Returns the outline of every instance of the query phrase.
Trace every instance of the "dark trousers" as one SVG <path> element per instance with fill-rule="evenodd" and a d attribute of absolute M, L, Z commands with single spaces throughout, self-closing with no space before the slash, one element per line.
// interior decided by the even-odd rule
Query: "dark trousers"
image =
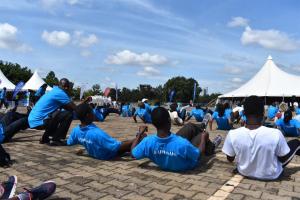
<path fill-rule="evenodd" d="M 120 114 L 120 113 L 119 109 L 111 108 L 102 108 L 102 114 L 104 119 L 111 113 L 113 113 Z"/>
<path fill-rule="evenodd" d="M 7 107 L 5 99 L 0 99 L 0 109 L 1 109 L 3 105 L 7 108 Z"/>
<path fill-rule="evenodd" d="M 56 141 L 61 139 L 65 139 L 69 128 L 73 118 L 72 112 L 68 111 L 57 111 L 52 114 L 46 119 L 44 121 L 45 132 L 43 136 L 42 140 L 46 141 L 50 139 L 48 138 L 51 136 L 53 141 Z"/>
<path fill-rule="evenodd" d="M 189 124 L 185 124 L 176 134 L 190 141 L 194 146 L 198 148 L 200 144 L 201 140 L 201 135 L 204 130 L 204 126 L 202 124 L 198 124 L 188 123 Z M 208 156 L 214 154 L 215 146 L 209 139 L 206 143 L 206 150 L 205 154 Z"/>
<path fill-rule="evenodd" d="M 24 130 L 28 128 L 29 127 L 28 123 L 28 119 L 27 115 L 18 113 L 16 112 L 8 112 L 1 118 L 0 123 L 3 125 L 4 129 L 5 137 L 4 141 L 7 142 L 18 132 L 21 130 Z"/>
<path fill-rule="evenodd" d="M 179 117 L 184 121 L 185 121 L 186 117 L 186 109 L 181 110 L 183 111 L 179 111 L 177 112 Z"/>
<path fill-rule="evenodd" d="M 293 139 L 295 140 L 291 140 L 287 142 L 288 145 L 290 149 L 290 151 L 286 156 L 282 157 L 279 158 L 279 161 L 282 162 L 283 167 L 287 166 L 290 161 L 292 160 L 295 155 L 296 155 L 300 156 L 300 141 L 297 139 Z"/>

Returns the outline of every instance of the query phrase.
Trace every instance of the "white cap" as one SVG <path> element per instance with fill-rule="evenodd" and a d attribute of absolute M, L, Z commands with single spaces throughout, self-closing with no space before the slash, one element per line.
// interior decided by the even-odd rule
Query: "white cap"
<path fill-rule="evenodd" d="M 143 98 L 142 101 L 143 103 L 149 100 L 147 98 Z"/>

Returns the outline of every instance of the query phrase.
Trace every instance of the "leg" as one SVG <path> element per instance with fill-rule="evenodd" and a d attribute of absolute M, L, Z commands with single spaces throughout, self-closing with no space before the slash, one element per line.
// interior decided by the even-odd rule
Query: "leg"
<path fill-rule="evenodd" d="M 295 155 L 296 155 L 300 156 L 300 141 L 297 139 L 293 139 L 295 140 L 291 140 L 288 142 L 287 143 L 290 149 L 290 151 L 286 156 L 282 157 L 279 158 L 279 161 L 282 162 L 283 167 L 284 167 L 292 160 Z"/>
<path fill-rule="evenodd" d="M 180 116 L 183 121 L 185 121 L 186 115 L 186 109 L 184 109 L 180 112 Z"/>
<path fill-rule="evenodd" d="M 52 140 L 55 141 L 57 141 L 61 139 L 65 139 L 69 128 L 73 119 L 73 117 L 72 112 L 68 111 L 62 111 L 64 112 L 60 112 L 56 117 L 56 119 L 58 123 L 57 129 L 55 131 L 52 136 L 53 136 Z"/>
<path fill-rule="evenodd" d="M 23 118 L 18 119 L 15 121 L 14 121 L 10 124 L 4 128 L 5 136 L 5 137 L 4 141 L 6 142 L 10 141 L 13 136 L 18 132 L 21 130 L 24 130 L 28 128 L 29 126 L 27 117 L 23 117 Z"/>
<path fill-rule="evenodd" d="M 194 137 L 195 137 L 204 130 L 201 124 L 197 125 L 199 124 L 187 123 L 189 124 L 186 124 L 175 134 L 178 135 L 190 141 L 192 141 Z"/>

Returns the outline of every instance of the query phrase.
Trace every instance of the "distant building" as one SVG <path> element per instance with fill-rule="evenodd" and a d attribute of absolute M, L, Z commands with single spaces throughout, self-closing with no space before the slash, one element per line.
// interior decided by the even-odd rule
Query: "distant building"
<path fill-rule="evenodd" d="M 140 91 L 151 91 L 152 88 L 151 85 L 147 84 L 140 84 L 139 89 L 140 87 Z"/>

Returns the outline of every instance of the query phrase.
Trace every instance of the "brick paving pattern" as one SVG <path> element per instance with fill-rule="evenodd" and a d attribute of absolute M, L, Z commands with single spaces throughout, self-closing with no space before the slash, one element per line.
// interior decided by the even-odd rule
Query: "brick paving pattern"
<path fill-rule="evenodd" d="M 165 172 L 160 170 L 152 163 L 146 159 L 137 161 L 132 159 L 128 156 L 118 159 L 110 161 L 102 161 L 91 158 L 86 155 L 78 156 L 74 153 L 83 147 L 79 146 L 67 147 L 51 147 L 39 144 L 39 139 L 43 132 L 29 129 L 18 134 L 11 143 L 3 145 L 8 151 L 16 162 L 11 168 L 6 169 L 0 168 L 0 181 L 6 180 L 9 175 L 18 175 L 18 191 L 21 191 L 23 187 L 29 187 L 34 186 L 46 180 L 54 180 L 57 184 L 57 190 L 55 194 L 51 199 L 105 199 L 109 200 L 118 199 L 134 199 L 138 200 L 155 199 L 232 199 L 236 200 L 243 199 L 270 199 L 274 200 L 279 199 L 300 199 L 300 158 L 294 159 L 291 164 L 285 171 L 284 176 L 278 181 L 265 182 L 246 179 L 232 173 L 234 165 L 227 162 L 225 157 L 221 152 L 219 147 L 216 155 L 212 157 L 202 159 L 201 164 L 197 169 L 183 173 L 179 173 Z M 95 123 L 98 125 L 112 136 L 122 140 L 134 138 L 138 125 L 142 125 L 142 123 L 135 124 L 130 118 L 123 118 L 112 115 L 108 117 L 104 123 Z M 213 131 L 209 133 L 213 139 L 218 133 L 225 137 L 227 132 L 217 131 Z M 77 121 L 73 121 L 72 127 L 80 123 Z M 176 131 L 180 127 L 173 126 L 172 131 Z M 150 133 L 155 131 L 154 127 L 150 126 Z"/>

